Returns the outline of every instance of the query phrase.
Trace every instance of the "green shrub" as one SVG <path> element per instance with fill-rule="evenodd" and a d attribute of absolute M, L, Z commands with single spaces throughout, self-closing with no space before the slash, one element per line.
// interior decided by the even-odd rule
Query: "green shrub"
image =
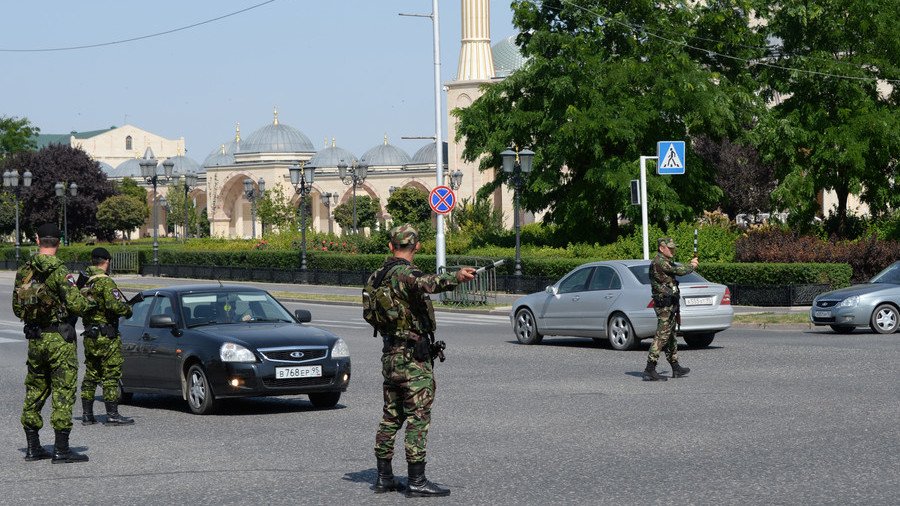
<path fill-rule="evenodd" d="M 787 285 L 796 284 L 828 284 L 835 288 L 844 287 L 850 284 L 853 271 L 850 265 L 841 263 L 701 263 L 698 270 L 701 275 L 710 281 L 723 284 L 755 286 Z"/>

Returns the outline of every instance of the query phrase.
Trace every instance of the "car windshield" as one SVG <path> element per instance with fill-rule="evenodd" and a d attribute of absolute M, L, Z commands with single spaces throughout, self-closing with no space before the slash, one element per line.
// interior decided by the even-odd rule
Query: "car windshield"
<path fill-rule="evenodd" d="M 649 264 L 644 264 L 640 265 L 635 265 L 629 266 L 629 269 L 641 284 L 650 285 L 649 268 Z M 677 278 L 680 283 L 708 283 L 708 281 L 694 271 L 684 276 L 678 276 Z"/>
<path fill-rule="evenodd" d="M 294 321 L 290 314 L 273 298 L 267 292 L 253 291 L 222 291 L 220 292 L 199 292 L 184 294 L 180 296 L 183 317 L 189 327 L 212 324 L 225 324 L 247 322 L 290 322 Z"/>
<path fill-rule="evenodd" d="M 900 284 L 900 262 L 896 262 L 889 266 L 871 279 L 871 283 Z"/>

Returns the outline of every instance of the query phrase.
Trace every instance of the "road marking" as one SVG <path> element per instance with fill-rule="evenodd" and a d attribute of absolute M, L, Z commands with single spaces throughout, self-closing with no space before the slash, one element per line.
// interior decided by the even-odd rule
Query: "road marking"
<path fill-rule="evenodd" d="M 24 339 L 12 339 L 4 338 L 0 337 L 0 344 L 8 343 L 12 343 L 24 341 Z"/>

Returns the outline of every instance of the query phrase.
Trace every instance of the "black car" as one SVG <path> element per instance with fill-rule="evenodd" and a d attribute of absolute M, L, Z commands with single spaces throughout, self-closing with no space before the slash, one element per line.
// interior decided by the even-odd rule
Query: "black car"
<path fill-rule="evenodd" d="M 348 386 L 351 373 L 349 349 L 344 340 L 327 331 L 307 325 L 312 320 L 309 311 L 297 309 L 293 315 L 266 291 L 246 286 L 212 285 L 185 285 L 143 291 L 144 300 L 133 305 L 133 317 L 120 320 L 124 359 L 121 385 L 123 400 L 128 400 L 133 393 L 169 393 L 182 396 L 195 414 L 210 414 L 219 399 L 239 397 L 307 394 L 313 406 L 323 408 L 334 407 Z"/>

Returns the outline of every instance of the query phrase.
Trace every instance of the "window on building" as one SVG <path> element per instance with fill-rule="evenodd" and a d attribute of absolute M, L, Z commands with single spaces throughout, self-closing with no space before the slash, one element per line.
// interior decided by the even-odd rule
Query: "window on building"
<path fill-rule="evenodd" d="M 130 150 L 134 149 L 132 147 L 133 141 L 132 143 L 132 138 L 130 135 L 126 137 L 125 142 L 125 148 L 126 150 Z"/>

